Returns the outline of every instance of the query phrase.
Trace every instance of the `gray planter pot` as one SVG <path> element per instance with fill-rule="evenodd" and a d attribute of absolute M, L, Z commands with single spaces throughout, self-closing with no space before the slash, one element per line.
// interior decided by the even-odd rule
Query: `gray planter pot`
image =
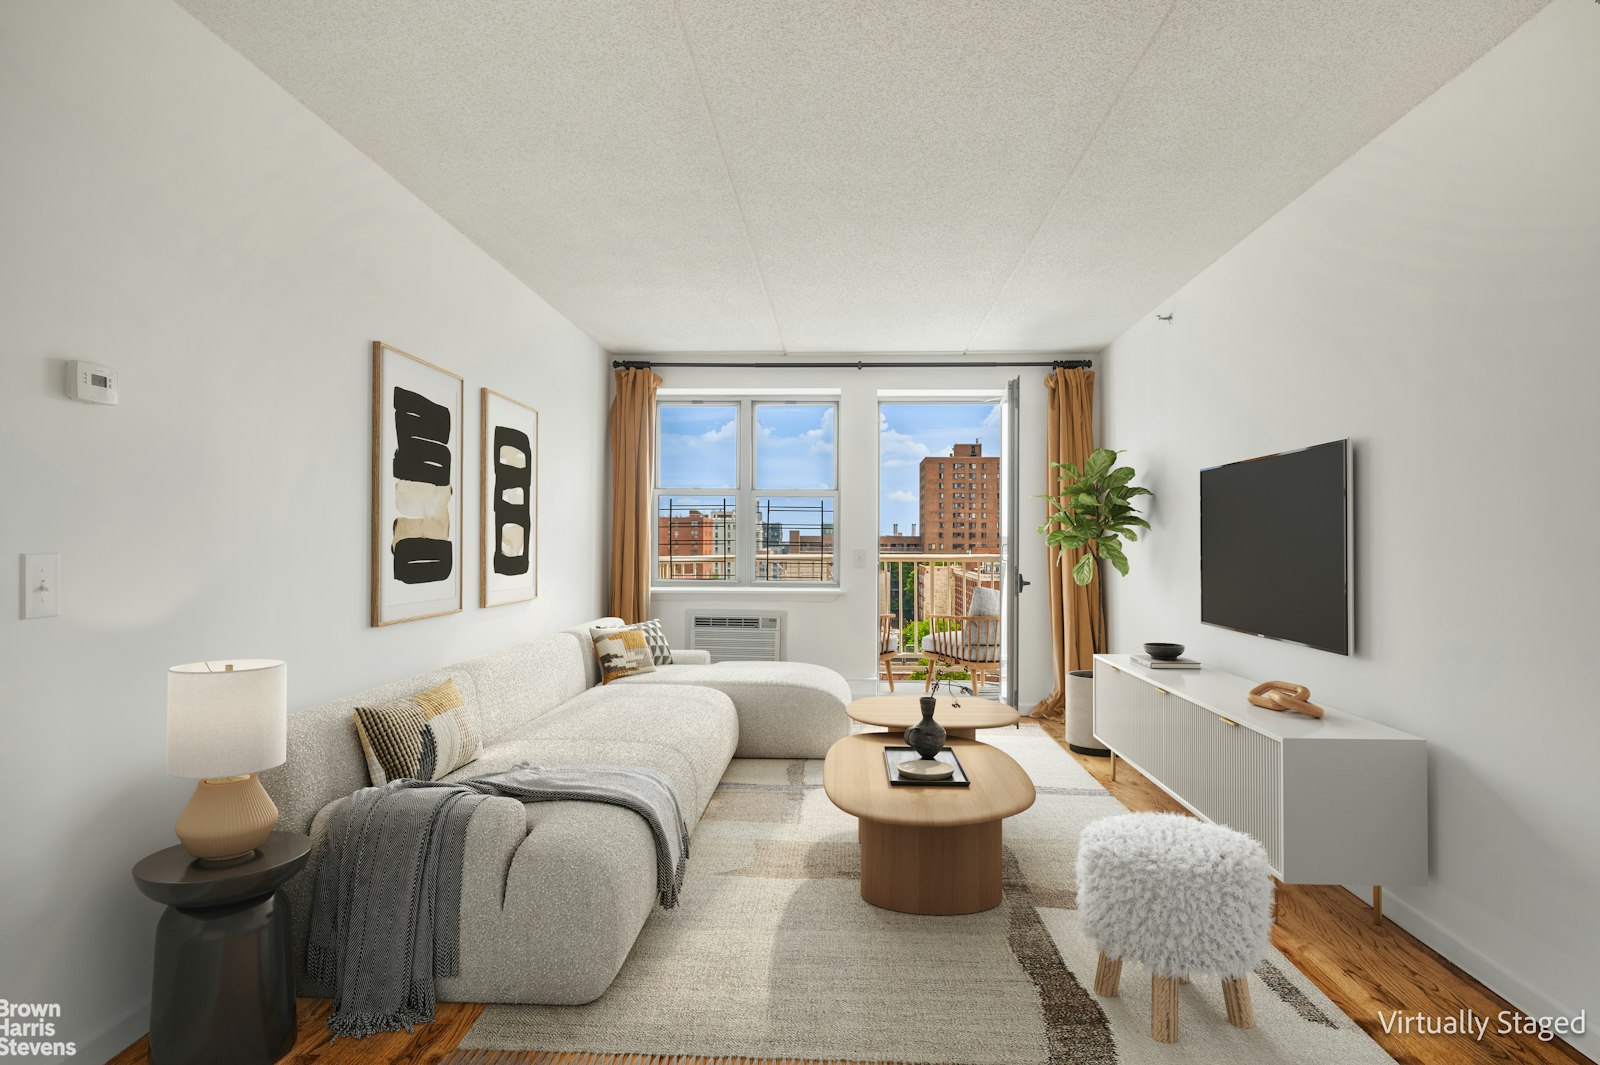
<path fill-rule="evenodd" d="M 1093 728 L 1094 687 L 1092 670 L 1074 670 L 1067 673 L 1065 696 L 1065 732 L 1069 748 L 1076 753 L 1092 756 L 1109 756 L 1111 752 L 1095 739 Z"/>

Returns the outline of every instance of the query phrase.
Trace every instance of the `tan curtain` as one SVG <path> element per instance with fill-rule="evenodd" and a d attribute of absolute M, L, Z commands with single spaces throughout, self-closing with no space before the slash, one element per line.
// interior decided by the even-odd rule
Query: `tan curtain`
<path fill-rule="evenodd" d="M 1077 586 L 1070 573 L 1084 549 L 1074 549 L 1063 559 L 1058 548 L 1049 547 L 1049 579 L 1045 585 L 1049 595 L 1055 688 L 1032 709 L 1034 717 L 1053 718 L 1063 715 L 1066 671 L 1092 668 L 1093 654 L 1105 651 L 1106 625 L 1100 573 L 1087 587 Z M 1093 370 L 1057 368 L 1044 380 L 1048 390 L 1047 463 L 1073 463 L 1081 469 L 1094 448 L 1093 417 L 1095 374 Z M 1059 491 L 1059 471 L 1047 465 L 1047 490 L 1052 496 Z"/>
<path fill-rule="evenodd" d="M 615 371 L 615 393 L 610 412 L 610 436 L 612 483 L 612 517 L 608 612 L 631 624 L 648 619 L 652 560 L 649 556 L 650 545 L 651 495 L 656 434 L 656 393 L 663 380 L 648 368 L 630 368 Z"/>

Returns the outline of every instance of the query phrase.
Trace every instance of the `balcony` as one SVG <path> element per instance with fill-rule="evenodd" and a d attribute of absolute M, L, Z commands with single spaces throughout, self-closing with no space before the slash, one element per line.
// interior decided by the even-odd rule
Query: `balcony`
<path fill-rule="evenodd" d="M 891 645 L 901 652 L 882 662 L 880 682 L 886 692 L 889 670 L 897 686 L 903 681 L 919 682 L 926 678 L 927 660 L 917 649 L 929 629 L 928 616 L 966 615 L 976 587 L 1001 588 L 1001 563 L 999 555 L 937 552 L 897 552 L 879 555 L 879 613 L 887 616 Z M 999 682 L 986 683 L 981 694 L 998 697 Z M 962 674 L 942 674 L 967 688 Z"/>

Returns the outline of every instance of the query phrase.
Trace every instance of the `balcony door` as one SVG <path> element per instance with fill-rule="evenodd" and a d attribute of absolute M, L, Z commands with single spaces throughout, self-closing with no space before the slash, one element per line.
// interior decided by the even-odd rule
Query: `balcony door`
<path fill-rule="evenodd" d="M 1014 477 L 1015 395 L 991 390 L 884 392 L 879 395 L 879 540 L 878 581 L 880 690 L 887 690 L 887 671 L 893 670 L 896 694 L 915 694 L 923 690 L 928 664 L 921 646 L 935 628 L 975 631 L 977 626 L 947 619 L 972 616 L 975 602 L 998 599 L 998 608 L 981 608 L 981 614 L 1001 616 L 998 664 L 980 677 L 973 671 L 949 669 L 953 690 L 977 689 L 980 696 L 1015 703 L 1014 659 L 1016 578 L 1007 565 L 1015 520 L 1015 485 L 1006 481 Z"/>

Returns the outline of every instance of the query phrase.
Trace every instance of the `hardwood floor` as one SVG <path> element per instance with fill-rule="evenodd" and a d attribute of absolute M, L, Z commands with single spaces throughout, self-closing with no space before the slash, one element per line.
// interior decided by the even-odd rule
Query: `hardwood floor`
<path fill-rule="evenodd" d="M 1467 1036 L 1384 1033 L 1378 1016 L 1394 1011 L 1440 1016 L 1467 1010 L 1493 1019 L 1510 1005 L 1389 920 L 1375 926 L 1367 902 L 1336 886 L 1284 885 L 1278 892 L 1279 917 L 1273 931 L 1273 944 L 1398 1061 L 1407 1065 L 1591 1065 L 1588 1059 L 1560 1040 L 1544 1043 L 1532 1036 L 1503 1036 L 1491 1030 L 1481 1043 Z M 410 1033 L 392 1033 L 367 1039 L 330 1042 L 324 1025 L 331 1005 L 327 1000 L 304 999 L 299 1002 L 299 1040 L 284 1065 L 438 1065 L 451 1053 L 485 1007 L 475 1004 L 440 1004 L 435 1022 Z M 1109 759 L 1071 755 L 1129 809 L 1183 811 L 1182 807 L 1130 767 L 1119 761 L 1117 781 L 1110 780 Z M 614 1062 L 650 1065 L 659 1059 L 647 1056 L 573 1054 L 538 1055 L 539 1065 L 610 1065 Z M 111 1065 L 149 1065 L 146 1041 L 141 1039 L 112 1060 Z M 1065 746 L 1058 723 L 1045 723 L 1045 730 Z M 707 1065 L 728 1059 L 706 1058 Z M 485 1065 L 500 1055 L 483 1057 Z M 517 1065 L 531 1059 L 518 1055 Z"/>

